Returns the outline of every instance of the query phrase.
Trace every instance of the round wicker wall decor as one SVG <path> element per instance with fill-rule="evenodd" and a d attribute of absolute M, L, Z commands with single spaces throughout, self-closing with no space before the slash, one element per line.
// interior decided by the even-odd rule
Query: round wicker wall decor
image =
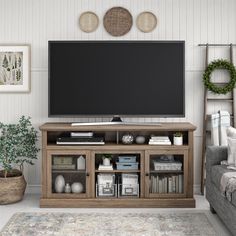
<path fill-rule="evenodd" d="M 98 17 L 95 13 L 91 12 L 85 12 L 81 14 L 79 18 L 79 25 L 81 30 L 87 33 L 89 33 L 95 31 L 97 28 L 99 23 L 99 19 Z"/>
<path fill-rule="evenodd" d="M 104 28 L 105 28 L 107 32 L 113 36 L 122 36 L 129 32 L 132 26 L 133 22 L 132 16 L 128 10 L 124 8 L 120 7 L 116 7 L 109 9 L 106 13 L 103 19 Z"/>
<path fill-rule="evenodd" d="M 145 33 L 147 33 L 153 31 L 156 27 L 157 23 L 157 19 L 155 15 L 153 13 L 149 12 L 143 12 L 139 14 L 136 21 L 136 24 L 139 30 Z"/>

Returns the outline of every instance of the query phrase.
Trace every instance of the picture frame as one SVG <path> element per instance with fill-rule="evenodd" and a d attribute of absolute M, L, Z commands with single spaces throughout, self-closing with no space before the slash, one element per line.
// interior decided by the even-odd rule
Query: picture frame
<path fill-rule="evenodd" d="M 30 90 L 30 46 L 28 45 L 0 45 L 0 93 L 3 92 L 29 92 Z"/>

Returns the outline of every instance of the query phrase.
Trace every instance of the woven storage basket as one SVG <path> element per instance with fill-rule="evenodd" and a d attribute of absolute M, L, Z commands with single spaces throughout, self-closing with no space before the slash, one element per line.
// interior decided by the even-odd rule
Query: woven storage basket
<path fill-rule="evenodd" d="M 25 179 L 23 175 L 22 175 L 18 177 L 16 177 L 0 178 L 0 205 L 9 204 L 17 202 L 23 199 L 26 187 L 26 183 Z"/>

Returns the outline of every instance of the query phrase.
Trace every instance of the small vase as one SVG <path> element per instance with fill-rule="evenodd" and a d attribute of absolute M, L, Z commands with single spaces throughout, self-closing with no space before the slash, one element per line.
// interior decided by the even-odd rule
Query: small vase
<path fill-rule="evenodd" d="M 65 193 L 71 193 L 71 187 L 69 183 L 68 182 L 65 186 Z"/>
<path fill-rule="evenodd" d="M 105 166 L 109 166 L 110 164 L 110 159 L 108 158 L 104 158 L 103 161 L 103 165 Z"/>
<path fill-rule="evenodd" d="M 182 136 L 180 137 L 175 137 L 174 135 L 174 145 L 183 145 L 183 137 Z"/>
<path fill-rule="evenodd" d="M 63 176 L 62 175 L 58 175 L 55 180 L 55 189 L 56 193 L 62 193 L 64 191 L 65 185 L 65 180 Z"/>

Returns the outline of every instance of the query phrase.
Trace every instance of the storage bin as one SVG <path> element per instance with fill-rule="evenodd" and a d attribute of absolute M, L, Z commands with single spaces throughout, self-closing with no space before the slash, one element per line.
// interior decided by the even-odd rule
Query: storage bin
<path fill-rule="evenodd" d="M 153 162 L 154 166 L 154 170 L 158 171 L 159 170 L 177 170 L 181 171 L 182 169 L 182 163 L 180 162 L 159 162 L 155 161 Z"/>
<path fill-rule="evenodd" d="M 101 184 L 96 184 L 96 197 L 117 197 L 117 185 L 115 184 L 111 185 L 107 184 L 109 185 Z"/>
<path fill-rule="evenodd" d="M 139 197 L 139 184 L 119 184 L 118 187 L 118 197 L 131 196 L 135 197 Z"/>
<path fill-rule="evenodd" d="M 120 156 L 118 157 L 119 161 L 119 162 L 124 163 L 136 163 L 136 156 Z"/>
<path fill-rule="evenodd" d="M 125 163 L 117 162 L 116 161 L 117 169 L 118 170 L 138 170 L 138 165 L 139 163 L 137 162 L 133 163 L 129 163 L 123 162 Z"/>

